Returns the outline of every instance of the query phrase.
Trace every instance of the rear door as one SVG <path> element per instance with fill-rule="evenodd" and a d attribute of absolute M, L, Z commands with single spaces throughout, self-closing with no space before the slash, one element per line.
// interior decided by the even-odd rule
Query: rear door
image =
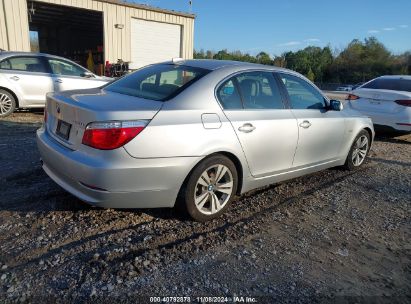
<path fill-rule="evenodd" d="M 279 172 L 288 170 L 292 165 L 298 137 L 297 122 L 290 110 L 286 108 L 283 101 L 284 97 L 281 93 L 277 82 L 271 72 L 259 71 L 240 73 L 225 81 L 217 90 L 217 97 L 233 127 L 244 151 L 251 172 L 254 177 L 268 176 Z"/>
<path fill-rule="evenodd" d="M 304 79 L 288 73 L 277 73 L 288 95 L 288 99 L 291 107 L 291 111 L 297 120 L 298 128 L 298 144 L 293 163 L 293 167 L 304 167 L 338 159 L 341 145 L 345 132 L 345 119 L 340 111 L 333 111 L 327 110 L 325 97 L 312 85 Z"/>
<path fill-rule="evenodd" d="M 86 73 L 90 73 L 89 71 L 69 61 L 63 60 L 58 58 L 50 57 L 45 57 L 48 63 L 52 72 L 52 75 L 54 87 L 54 91 L 57 92 L 72 90 L 82 89 L 95 88 L 102 86 L 107 82 L 100 79 L 95 78 L 94 76 L 86 77 Z"/>
<path fill-rule="evenodd" d="M 0 73 L 4 75 L 7 80 L 9 81 L 10 87 L 20 98 L 20 106 L 41 106 L 45 104 L 46 96 L 47 93 L 53 91 L 52 77 L 47 68 L 46 64 L 41 56 L 28 55 L 26 56 L 15 56 L 5 59 L 0 62 Z"/>

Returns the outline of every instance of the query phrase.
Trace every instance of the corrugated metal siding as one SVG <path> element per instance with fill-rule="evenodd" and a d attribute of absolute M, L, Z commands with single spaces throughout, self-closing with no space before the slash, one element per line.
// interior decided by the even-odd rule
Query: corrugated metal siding
<path fill-rule="evenodd" d="M 26 0 L 0 0 L 0 48 L 13 51 L 30 51 L 29 30 L 28 21 L 27 4 Z"/>
<path fill-rule="evenodd" d="M 131 32 L 131 18 L 136 18 L 169 23 L 178 24 L 182 26 L 182 57 L 186 59 L 191 59 L 193 55 L 194 33 L 194 18 L 183 16 L 176 14 L 157 11 L 146 9 L 120 5 L 96 0 L 33 0 L 35 1 L 69 6 L 99 11 L 103 12 L 104 31 L 105 59 L 111 62 L 116 62 L 118 58 L 127 61 L 131 61 L 131 46 L 130 42 Z M 0 0 L 0 4 L 2 1 L 11 2 L 24 2 L 27 0 Z M 123 24 L 125 28 L 121 29 L 115 28 L 115 24 Z M 27 11 L 25 14 L 27 21 Z"/>

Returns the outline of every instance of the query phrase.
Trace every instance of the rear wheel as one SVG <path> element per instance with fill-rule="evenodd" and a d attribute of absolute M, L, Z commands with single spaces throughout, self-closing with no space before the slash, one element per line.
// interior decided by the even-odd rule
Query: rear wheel
<path fill-rule="evenodd" d="M 16 107 L 16 101 L 14 97 L 10 92 L 3 90 L 0 89 L 0 117 L 5 117 L 13 113 Z"/>
<path fill-rule="evenodd" d="M 182 190 L 182 202 L 189 215 L 194 219 L 200 222 L 204 222 L 215 218 L 221 215 L 226 210 L 236 193 L 238 182 L 238 176 L 236 168 L 232 161 L 226 157 L 221 155 L 213 155 L 200 163 L 191 173 L 185 186 Z"/>
<path fill-rule="evenodd" d="M 356 168 L 361 166 L 365 161 L 370 147 L 370 138 L 369 134 L 366 130 L 362 130 L 357 136 L 355 139 L 349 152 L 344 166 L 349 170 L 352 170 Z"/>

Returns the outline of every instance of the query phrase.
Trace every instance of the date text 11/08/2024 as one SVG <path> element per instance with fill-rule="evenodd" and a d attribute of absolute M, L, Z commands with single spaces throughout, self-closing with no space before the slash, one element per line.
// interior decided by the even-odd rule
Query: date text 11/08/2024
<path fill-rule="evenodd" d="M 168 297 L 150 297 L 150 302 L 153 303 L 189 303 L 193 302 L 200 303 L 258 303 L 257 298 L 253 297 L 244 297 L 240 296 L 226 297 L 194 297 L 184 296 L 180 297 L 174 296 Z"/>

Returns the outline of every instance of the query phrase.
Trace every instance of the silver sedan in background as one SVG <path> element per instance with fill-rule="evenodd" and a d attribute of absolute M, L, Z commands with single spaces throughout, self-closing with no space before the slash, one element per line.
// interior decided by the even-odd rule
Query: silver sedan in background
<path fill-rule="evenodd" d="M 353 110 L 343 110 L 341 102 L 327 99 L 312 83 L 298 73 L 270 66 L 227 61 L 199 60 L 174 61 L 145 67 L 102 88 L 48 94 L 44 126 L 37 131 L 37 141 L 41 156 L 43 169 L 55 182 L 77 197 L 95 206 L 110 208 L 148 208 L 182 206 L 194 220 L 205 221 L 221 215 L 228 207 L 234 196 L 264 186 L 343 164 L 347 169 L 353 169 L 364 163 L 374 136 L 373 126 L 370 119 Z"/>
<path fill-rule="evenodd" d="M 58 92 L 67 90 L 93 88 L 99 87 L 113 80 L 110 78 L 98 76 L 79 65 L 67 59 L 61 57 L 40 53 L 14 52 L 8 52 L 2 51 L 0 54 L 0 117 L 4 117 L 13 113 L 16 108 L 40 108 L 45 106 L 46 96 L 47 92 Z"/>

